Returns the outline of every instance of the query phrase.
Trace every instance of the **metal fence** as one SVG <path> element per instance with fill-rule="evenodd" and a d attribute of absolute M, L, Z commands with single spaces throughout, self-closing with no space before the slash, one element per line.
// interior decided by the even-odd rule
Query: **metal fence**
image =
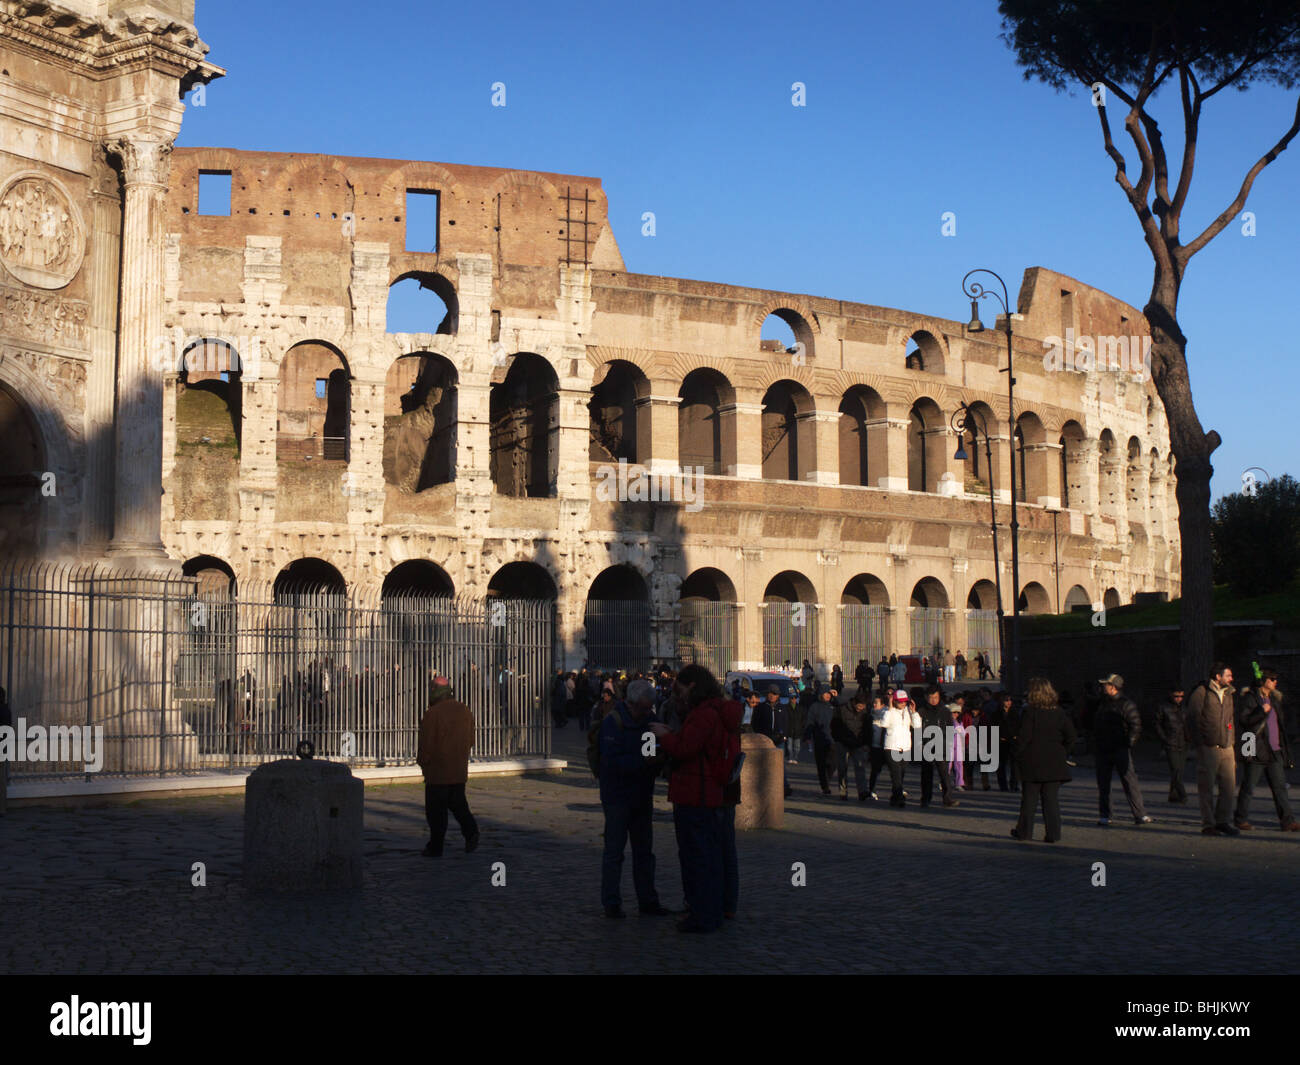
<path fill-rule="evenodd" d="M 102 729 L 100 773 L 172 775 L 248 766 L 291 755 L 301 739 L 311 740 L 320 756 L 373 765 L 410 764 L 417 754 L 418 728 L 435 672 L 447 675 L 476 718 L 474 760 L 550 753 L 548 673 L 552 655 L 553 605 L 550 601 L 395 597 L 376 602 L 308 589 L 241 589 L 237 595 L 200 592 L 197 579 L 114 572 L 97 566 L 40 566 L 0 571 L 0 663 L 13 717 L 31 726 Z M 87 759 L 56 759 L 14 762 L 14 775 L 47 776 L 88 771 Z"/>
<path fill-rule="evenodd" d="M 735 603 L 690 600 L 681 602 L 676 632 L 676 665 L 696 663 L 706 666 L 716 677 L 721 678 L 732 669 L 737 656 L 737 625 L 738 607 Z"/>
<path fill-rule="evenodd" d="M 806 659 L 814 663 L 818 657 L 818 629 L 820 617 L 820 606 L 812 603 L 768 601 L 762 604 L 764 664 L 768 667 L 780 667 L 787 661 L 797 667 Z"/>
<path fill-rule="evenodd" d="M 948 612 L 943 608 L 910 607 L 911 640 L 911 653 L 915 655 L 929 655 L 933 661 L 942 663 L 945 647 L 945 616 Z"/>
<path fill-rule="evenodd" d="M 840 609 L 842 666 L 847 675 L 852 675 L 858 661 L 864 659 L 874 669 L 877 662 L 890 653 L 888 633 L 889 625 L 889 609 L 882 606 L 845 604 Z"/>
<path fill-rule="evenodd" d="M 653 664 L 650 605 L 645 602 L 617 600 L 589 600 L 586 604 L 584 620 L 586 635 L 586 656 L 588 667 L 599 671 L 638 670 L 649 670 Z"/>
<path fill-rule="evenodd" d="M 965 654 L 969 664 L 967 668 L 968 675 L 978 675 L 974 662 L 976 652 L 982 652 L 986 656 L 995 677 L 998 676 L 1001 665 L 1000 658 L 1000 647 L 997 612 L 993 610 L 971 610 L 966 611 L 968 649 Z"/>

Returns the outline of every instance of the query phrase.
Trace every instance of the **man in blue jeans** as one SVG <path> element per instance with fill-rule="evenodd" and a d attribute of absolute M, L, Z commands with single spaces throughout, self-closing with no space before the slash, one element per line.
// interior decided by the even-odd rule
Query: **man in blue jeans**
<path fill-rule="evenodd" d="M 660 903 L 655 886 L 655 861 L 652 846 L 653 793 L 660 762 L 643 754 L 654 718 L 654 689 L 650 682 L 639 678 L 628 685 L 627 700 L 605 715 L 600 727 L 600 794 L 605 821 L 601 893 L 606 918 L 624 918 L 621 900 L 621 876 L 627 842 L 631 841 L 634 886 L 640 914 L 659 916 L 670 913 Z"/>

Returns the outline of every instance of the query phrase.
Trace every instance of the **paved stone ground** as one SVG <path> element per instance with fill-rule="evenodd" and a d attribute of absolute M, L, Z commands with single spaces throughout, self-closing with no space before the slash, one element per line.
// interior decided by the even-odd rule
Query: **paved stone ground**
<path fill-rule="evenodd" d="M 902 810 L 820 796 L 809 757 L 791 769 L 796 795 L 787 806 L 786 829 L 740 834 L 741 914 L 716 936 L 681 936 L 670 918 L 638 918 L 631 894 L 630 861 L 624 867 L 627 921 L 607 921 L 599 909 L 600 807 L 574 727 L 557 733 L 557 751 L 575 766 L 561 775 L 482 780 L 471 785 L 470 800 L 484 835 L 478 852 L 465 856 L 451 837 L 443 860 L 420 856 L 426 836 L 419 785 L 369 787 L 366 799 L 366 886 L 355 895 L 268 899 L 247 896 L 240 884 L 243 796 L 162 799 L 91 808 L 17 807 L 0 821 L 1 964 L 8 973 L 455 972 L 697 972 L 1168 973 L 1295 972 L 1294 899 L 1300 880 L 1300 839 L 1277 832 L 1271 802 L 1261 789 L 1254 818 L 1259 830 L 1235 840 L 1200 836 L 1194 794 L 1185 808 L 1165 804 L 1165 778 L 1152 761 L 1141 766 L 1148 806 L 1159 823 L 1138 829 L 1123 815 L 1109 828 L 1096 827 L 1096 793 L 1087 764 L 1063 791 L 1066 825 L 1061 844 L 1019 844 L 1007 836 L 1019 798 L 1014 793 L 967 792 L 959 809 Z M 660 895 L 674 909 L 682 903 L 669 808 L 661 788 L 655 829 Z M 191 888 L 191 864 L 206 862 L 208 887 Z M 807 887 L 791 886 L 791 865 L 806 863 Z M 1107 886 L 1091 886 L 1094 862 L 1105 862 Z M 490 884 L 495 862 L 506 863 L 506 886 Z M 910 802 L 919 795 L 919 772 L 908 769 Z M 1117 812 L 1128 814 L 1117 785 Z"/>

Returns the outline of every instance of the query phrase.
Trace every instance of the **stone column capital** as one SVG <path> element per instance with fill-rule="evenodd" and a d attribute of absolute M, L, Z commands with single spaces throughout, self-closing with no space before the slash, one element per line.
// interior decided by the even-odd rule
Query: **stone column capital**
<path fill-rule="evenodd" d="M 124 179 L 127 186 L 147 185 L 166 190 L 168 183 L 170 156 L 174 143 L 173 139 L 157 133 L 141 131 L 137 133 L 119 135 L 108 138 L 104 141 L 104 149 L 111 155 L 117 156 L 122 162 Z"/>

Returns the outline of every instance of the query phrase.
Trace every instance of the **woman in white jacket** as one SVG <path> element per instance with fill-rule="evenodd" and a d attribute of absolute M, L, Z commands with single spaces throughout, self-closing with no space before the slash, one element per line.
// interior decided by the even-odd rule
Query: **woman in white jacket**
<path fill-rule="evenodd" d="M 913 742 L 913 729 L 919 729 L 922 723 L 920 716 L 912 707 L 907 692 L 900 689 L 892 693 L 891 704 L 885 712 L 882 724 L 885 732 L 884 747 L 890 772 L 892 789 L 890 806 L 905 807 L 905 797 L 903 789 L 905 764 L 910 758 Z"/>

